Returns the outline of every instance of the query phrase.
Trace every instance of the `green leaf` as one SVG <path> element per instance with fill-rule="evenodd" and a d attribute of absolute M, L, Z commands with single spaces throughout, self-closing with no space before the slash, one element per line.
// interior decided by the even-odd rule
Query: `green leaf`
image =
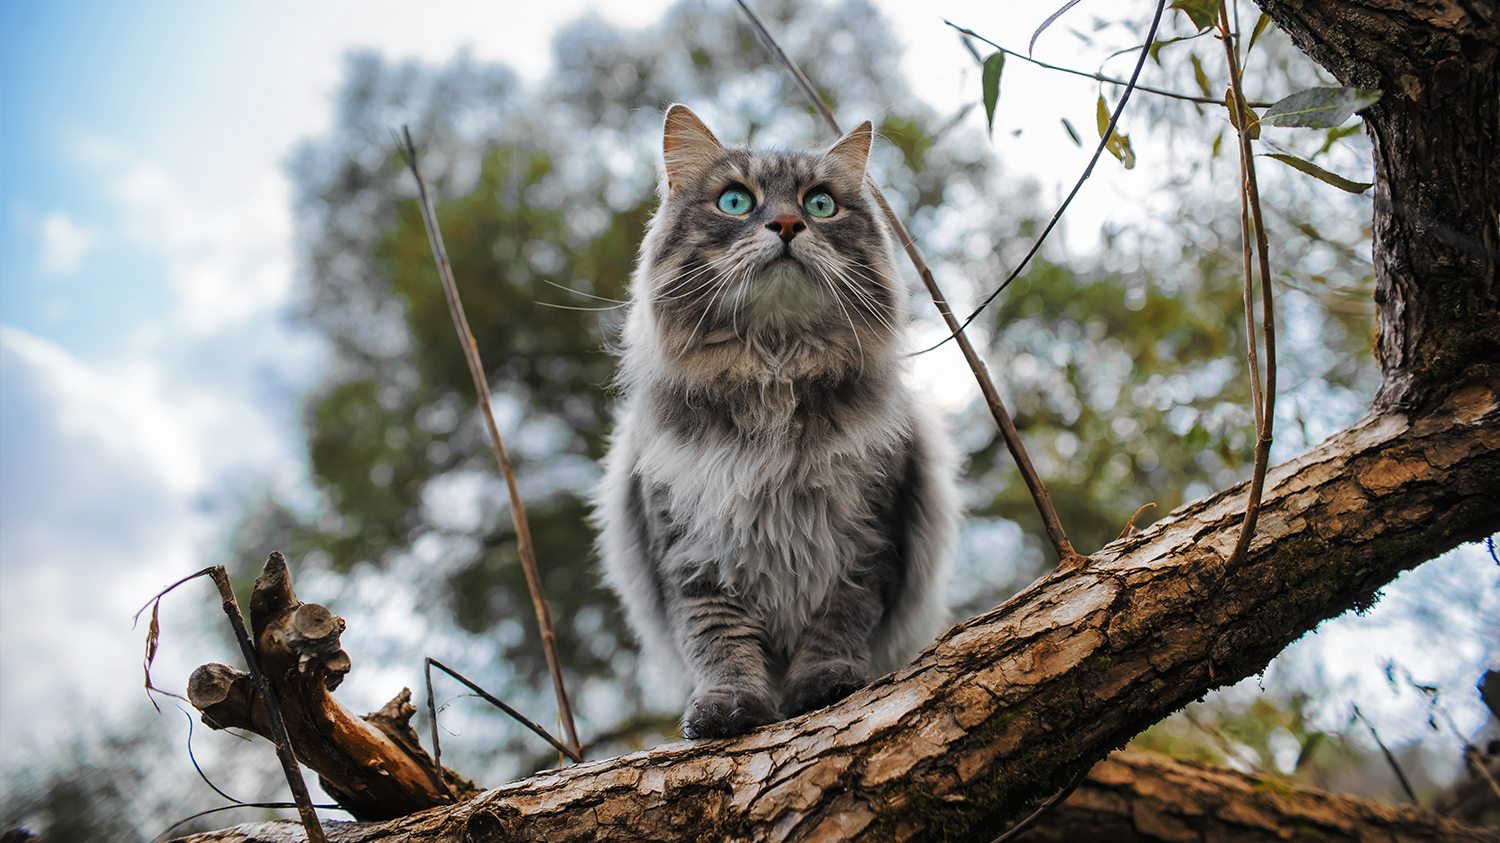
<path fill-rule="evenodd" d="M 1028 54 L 1034 53 L 1034 47 L 1037 40 L 1041 34 L 1066 12 L 1079 2 L 1079 0 L 1068 0 L 1068 2 L 1049 16 L 1037 29 L 1033 34 L 1028 45 Z"/>
<path fill-rule="evenodd" d="M 1380 100 L 1381 92 L 1367 89 L 1340 87 L 1320 87 L 1303 90 L 1277 101 L 1266 110 L 1263 119 L 1271 125 L 1285 127 L 1336 128 L 1356 112 Z"/>
<path fill-rule="evenodd" d="M 1171 3 L 1170 8 L 1184 12 L 1200 31 L 1213 26 L 1217 17 L 1217 0 L 1175 0 Z"/>
<path fill-rule="evenodd" d="M 1211 157 L 1216 158 L 1220 155 L 1223 138 L 1223 133 L 1221 132 L 1215 139 L 1212 145 Z"/>
<path fill-rule="evenodd" d="M 1076 145 L 1081 147 L 1081 138 L 1077 132 L 1071 124 L 1065 117 L 1061 121 L 1067 133 L 1071 139 Z"/>
<path fill-rule="evenodd" d="M 1133 169 L 1135 162 L 1135 157 L 1128 137 L 1119 131 L 1117 126 L 1114 132 L 1110 133 L 1105 145 L 1106 149 L 1124 164 L 1125 169 Z M 1104 138 L 1108 130 L 1111 117 L 1106 101 L 1102 95 L 1098 99 L 1096 116 L 1100 137 Z"/>
<path fill-rule="evenodd" d="M 984 60 L 982 72 L 982 87 L 984 103 L 987 115 L 987 125 L 989 133 L 993 135 L 994 117 L 998 100 L 1000 79 L 1004 64 L 1005 56 L 1004 52 L 996 52 Z"/>
<path fill-rule="evenodd" d="M 1204 97 L 1208 98 L 1213 96 L 1211 91 L 1210 84 L 1202 65 L 1196 54 L 1190 54 L 1190 59 L 1193 66 L 1195 79 Z"/>
<path fill-rule="evenodd" d="M 960 33 L 960 38 L 963 45 L 974 59 L 976 63 L 982 64 L 983 60 L 973 42 L 971 38 L 967 35 Z"/>
<path fill-rule="evenodd" d="M 1258 139 L 1260 135 L 1260 128 L 1261 120 L 1250 107 L 1245 106 L 1242 112 L 1235 107 L 1233 88 L 1229 86 L 1225 93 L 1224 103 L 1228 112 L 1231 124 L 1238 130 L 1242 128 L 1242 117 L 1246 119 L 1243 122 L 1246 126 L 1245 132 L 1250 139 Z"/>
<path fill-rule="evenodd" d="M 1363 123 L 1356 123 L 1347 127 L 1337 128 L 1327 130 L 1327 135 L 1324 143 L 1319 150 L 1318 155 L 1326 152 L 1331 148 L 1333 144 L 1345 137 L 1360 133 L 1363 128 Z"/>
<path fill-rule="evenodd" d="M 1247 49 L 1253 49 L 1256 41 L 1271 22 L 1271 20 L 1268 15 L 1262 13 L 1259 17 L 1252 33 Z"/>
<path fill-rule="evenodd" d="M 1266 153 L 1263 157 L 1269 157 L 1282 162 L 1296 169 L 1314 177 L 1332 186 L 1350 193 L 1359 194 L 1371 188 L 1374 184 L 1355 182 L 1327 171 L 1308 161 L 1291 155 L 1276 153 Z"/>

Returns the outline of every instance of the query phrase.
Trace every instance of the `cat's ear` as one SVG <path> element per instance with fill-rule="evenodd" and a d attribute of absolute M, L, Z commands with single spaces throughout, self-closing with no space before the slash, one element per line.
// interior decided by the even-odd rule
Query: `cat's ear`
<path fill-rule="evenodd" d="M 842 137 L 826 154 L 834 160 L 847 177 L 856 184 L 862 184 L 868 157 L 873 139 L 873 128 L 870 121 L 865 121 Z"/>
<path fill-rule="evenodd" d="M 671 105 L 666 113 L 664 131 L 664 161 L 669 191 L 674 192 L 709 165 L 725 148 L 712 133 L 690 109 L 680 104 Z"/>

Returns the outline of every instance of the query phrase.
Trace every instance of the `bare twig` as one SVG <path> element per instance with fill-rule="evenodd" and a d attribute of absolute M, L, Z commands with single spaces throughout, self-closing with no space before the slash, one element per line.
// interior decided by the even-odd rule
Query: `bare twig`
<path fill-rule="evenodd" d="M 1237 34 L 1232 28 L 1225 0 L 1219 0 L 1218 25 L 1223 42 L 1230 75 L 1231 97 L 1235 111 L 1233 122 L 1239 142 L 1242 181 L 1241 185 L 1244 291 L 1249 366 L 1257 436 L 1253 473 L 1249 486 L 1244 522 L 1234 550 L 1227 564 L 1236 565 L 1245 558 L 1257 525 L 1272 440 L 1276 388 L 1275 321 L 1267 239 L 1261 211 L 1253 154 L 1250 144 L 1251 118 L 1243 94 L 1236 42 Z M 1261 283 L 1262 320 L 1264 328 L 1266 379 L 1262 390 L 1257 355 L 1258 342 L 1255 336 L 1250 236 L 1252 225 Z"/>
<path fill-rule="evenodd" d="M 417 151 L 408 129 L 403 129 L 408 163 L 418 185 L 420 209 L 453 321 L 457 330 L 488 428 L 495 457 L 507 484 L 520 557 L 540 629 L 544 652 L 555 690 L 561 719 L 571 757 L 581 760 L 577 755 L 579 744 L 572 710 L 565 688 L 550 608 L 544 593 L 524 507 L 520 497 L 512 463 L 504 446 L 493 414 L 488 384 L 473 335 L 470 330 L 456 286 L 433 206 L 419 168 Z"/>
<path fill-rule="evenodd" d="M 1035 59 L 1029 55 L 1006 48 L 970 30 L 945 19 L 944 23 L 961 33 L 982 41 L 998 51 L 1046 69 L 1082 77 L 1117 86 L 1131 86 L 1131 82 L 1103 75 L 1055 65 Z M 1222 101 L 1208 97 L 1189 95 L 1140 84 L 1134 84 L 1134 89 L 1144 92 L 1189 102 L 1212 105 L 1223 105 Z M 1269 102 L 1253 101 L 1247 104 L 1257 108 L 1269 106 Z"/>
<path fill-rule="evenodd" d="M 215 566 L 207 571 L 219 590 L 224 611 L 228 617 L 247 664 L 252 681 L 263 700 L 277 755 L 281 763 L 310 843 L 324 843 L 325 837 L 293 750 L 275 690 L 260 669 L 255 646 L 247 631 L 224 566 Z"/>
<path fill-rule="evenodd" d="M 1070 784 L 1055 793 L 1029 815 L 1016 823 L 991 843 L 1008 843 L 1035 825 L 1044 817 L 1074 793 L 1085 780 L 1093 768 L 1089 767 L 1080 771 Z"/>
<path fill-rule="evenodd" d="M 1412 786 L 1394 755 L 1383 742 L 1373 724 L 1362 713 L 1356 704 L 1352 709 L 1355 717 L 1364 723 L 1383 754 L 1384 758 L 1396 776 L 1403 791 L 1412 804 L 1420 804 Z"/>
<path fill-rule="evenodd" d="M 1127 523 L 1117 538 L 1124 538 L 1132 533 L 1136 519 L 1147 509 L 1156 507 L 1156 503 L 1152 502 L 1143 505 L 1136 510 Z"/>
<path fill-rule="evenodd" d="M 273 734 L 272 742 L 283 769 L 308 838 L 309 843 L 325 843 L 324 834 L 296 759 L 275 692 L 261 671 L 255 646 L 249 635 L 229 581 L 226 570 L 223 565 L 208 567 L 185 577 L 161 590 L 134 616 L 135 623 L 148 606 L 153 608 L 146 664 L 148 693 L 152 688 L 149 672 L 150 663 L 154 654 L 154 640 L 158 629 L 156 607 L 163 596 L 184 583 L 202 576 L 210 576 L 220 593 L 223 609 L 229 620 L 245 659 L 252 682 L 261 695 Z M 168 694 L 181 699 L 177 694 Z"/>
<path fill-rule="evenodd" d="M 473 691 L 489 703 L 499 708 L 518 722 L 527 727 L 569 758 L 576 762 L 582 762 L 584 758 L 581 752 L 565 745 L 540 726 L 462 675 L 435 659 L 427 657 L 424 668 L 427 683 L 429 712 L 432 722 L 431 732 L 434 749 L 434 762 L 441 769 L 440 753 L 433 687 L 431 677 L 431 668 L 436 667 Z"/>
<path fill-rule="evenodd" d="M 1039 250 L 1094 169 L 1114 132 L 1119 119 L 1133 91 L 1149 52 L 1143 49 L 1131 77 L 1114 110 L 1089 163 L 1070 192 L 1026 254 L 998 287 L 987 296 L 949 337 L 923 351 L 929 351 L 956 337 L 959 330 L 966 327 L 1007 288 L 1010 283 L 1022 273 Z M 1159 0 L 1144 44 L 1149 45 L 1154 42 L 1166 4 L 1165 0 Z"/>
<path fill-rule="evenodd" d="M 879 187 L 867 175 L 866 183 L 949 328 L 953 339 L 957 341 L 978 383 L 987 405 L 1007 445 L 1038 508 L 1047 533 L 1058 555 L 1060 569 L 1070 570 L 1082 567 L 1088 560 L 1073 549 L 1052 504 L 1049 493 L 1033 466 L 1010 416 L 1004 407 L 986 367 L 959 325 L 908 231 L 889 205 Z M 793 60 L 787 56 L 744 0 L 736 0 L 766 45 L 791 72 L 809 99 L 835 134 L 842 135 L 842 130 L 805 75 Z"/>

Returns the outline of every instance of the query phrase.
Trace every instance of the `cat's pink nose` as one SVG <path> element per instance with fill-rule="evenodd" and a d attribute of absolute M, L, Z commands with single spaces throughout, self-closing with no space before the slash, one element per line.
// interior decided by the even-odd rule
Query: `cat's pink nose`
<path fill-rule="evenodd" d="M 795 216 L 789 215 L 783 215 L 777 217 L 767 224 L 766 228 L 778 234 L 784 243 L 789 243 L 795 235 L 806 228 L 805 223 Z"/>

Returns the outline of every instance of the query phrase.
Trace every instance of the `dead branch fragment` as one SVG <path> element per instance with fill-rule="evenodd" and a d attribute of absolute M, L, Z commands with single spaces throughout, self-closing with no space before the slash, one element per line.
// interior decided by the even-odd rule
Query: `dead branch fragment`
<path fill-rule="evenodd" d="M 456 801 L 454 795 L 474 790 L 449 771 L 445 779 L 421 746 L 409 722 L 415 711 L 406 688 L 380 711 L 361 719 L 347 710 L 331 695 L 352 665 L 339 643 L 345 622 L 320 605 L 299 603 L 292 589 L 284 557 L 273 552 L 255 586 L 251 601 L 251 624 L 262 669 L 276 692 L 297 759 L 319 773 L 325 790 L 356 818 L 364 820 L 390 819 Z M 203 722 L 215 729 L 242 728 L 264 736 L 270 734 L 266 710 L 248 675 L 221 664 L 206 664 L 194 672 L 188 684 L 189 699 L 203 713 Z"/>

